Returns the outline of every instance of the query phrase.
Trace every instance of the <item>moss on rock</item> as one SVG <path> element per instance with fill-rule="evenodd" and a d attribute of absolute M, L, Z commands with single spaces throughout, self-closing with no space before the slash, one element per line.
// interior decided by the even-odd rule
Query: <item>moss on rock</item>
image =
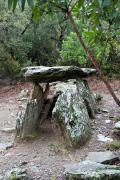
<path fill-rule="evenodd" d="M 89 138 L 91 133 L 90 126 L 90 122 L 87 108 L 83 98 L 82 94 L 78 88 L 76 83 L 67 83 L 62 86 L 64 87 L 59 87 L 61 91 L 62 89 L 63 91 L 63 93 L 59 96 L 54 109 L 53 110 L 53 122 L 58 129 L 58 131 L 60 131 L 67 145 L 70 146 L 77 147 L 83 144 Z M 86 88 L 84 85 L 84 92 Z"/>

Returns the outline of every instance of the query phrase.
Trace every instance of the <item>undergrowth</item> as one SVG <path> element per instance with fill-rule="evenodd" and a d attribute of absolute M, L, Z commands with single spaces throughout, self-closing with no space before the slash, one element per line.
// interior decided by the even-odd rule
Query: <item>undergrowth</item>
<path fill-rule="evenodd" d="M 109 150 L 116 150 L 120 149 L 120 141 L 116 140 L 115 140 L 111 142 L 107 144 L 106 143 L 106 148 Z"/>

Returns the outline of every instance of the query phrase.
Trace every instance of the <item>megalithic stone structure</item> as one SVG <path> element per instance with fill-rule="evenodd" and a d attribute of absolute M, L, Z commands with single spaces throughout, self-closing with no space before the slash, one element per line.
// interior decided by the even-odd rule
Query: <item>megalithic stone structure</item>
<path fill-rule="evenodd" d="M 93 95 L 86 80 L 89 77 L 96 74 L 96 70 L 88 68 L 81 68 L 74 66 L 58 66 L 52 67 L 38 66 L 33 67 L 27 67 L 22 70 L 25 74 L 26 81 L 34 83 L 34 88 L 30 97 L 26 102 L 19 112 L 17 117 L 16 126 L 16 136 L 19 136 L 21 138 L 26 138 L 32 136 L 36 133 L 36 129 L 48 118 L 49 114 L 52 114 L 52 121 L 54 129 L 58 132 L 60 132 L 60 136 L 64 139 L 67 146 L 77 147 L 84 143 L 90 136 L 91 131 L 90 124 L 90 118 L 94 118 L 95 112 L 95 100 Z M 54 91 L 51 97 L 49 97 L 50 85 L 54 86 Z M 47 83 L 45 90 L 43 90 L 42 84 Z M 52 84 L 56 81 L 56 85 Z"/>

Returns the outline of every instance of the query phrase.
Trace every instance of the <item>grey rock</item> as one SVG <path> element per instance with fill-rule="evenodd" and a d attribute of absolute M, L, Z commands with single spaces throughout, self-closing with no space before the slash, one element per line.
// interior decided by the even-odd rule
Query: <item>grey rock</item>
<path fill-rule="evenodd" d="M 40 105 L 40 101 L 35 99 L 36 100 L 32 100 L 28 102 L 23 106 L 22 106 L 17 115 L 16 122 L 16 136 L 22 138 L 22 139 L 30 137 L 33 137 L 35 134 L 36 129 L 39 118 L 40 113 L 39 109 Z"/>
<path fill-rule="evenodd" d="M 34 166 L 30 166 L 29 168 L 31 172 L 35 173 L 39 173 L 39 168 L 37 166 L 33 165 Z"/>
<path fill-rule="evenodd" d="M 102 107 L 101 112 L 108 113 L 109 113 L 109 110 L 105 108 L 103 108 Z"/>
<path fill-rule="evenodd" d="M 113 130 L 113 133 L 118 136 L 120 136 L 120 121 L 117 122 L 117 124 L 116 122 Z"/>
<path fill-rule="evenodd" d="M 59 91 L 63 92 L 67 89 L 73 89 L 71 88 L 75 89 L 75 88 L 77 89 L 77 93 L 79 93 L 79 94 L 83 100 L 84 103 L 87 109 L 88 113 L 91 118 L 94 118 L 95 115 L 96 103 L 95 97 L 93 93 L 90 89 L 88 84 L 87 81 L 83 80 L 85 81 L 78 79 L 76 80 L 71 80 L 65 83 L 66 82 L 57 83 L 55 87 L 56 91 L 57 92 L 61 92 Z"/>
<path fill-rule="evenodd" d="M 13 169 L 5 173 L 5 175 L 3 175 L 3 180 L 7 180 L 5 179 L 10 180 L 14 180 L 12 179 L 17 180 L 27 180 L 28 178 L 27 179 L 27 174 L 26 169 L 17 168 L 13 168 Z"/>
<path fill-rule="evenodd" d="M 109 115 L 109 118 L 112 119 L 114 118 L 114 115 Z"/>
<path fill-rule="evenodd" d="M 74 66 L 58 66 L 52 67 L 40 66 L 36 66 L 34 67 L 27 67 L 22 70 L 25 72 L 25 76 L 27 81 L 37 82 L 49 82 L 62 81 L 66 80 L 71 79 L 81 78 L 90 76 L 97 73 L 95 69 L 85 68 L 81 68 Z"/>
<path fill-rule="evenodd" d="M 20 164 L 20 166 L 24 166 L 25 165 L 29 163 L 26 161 L 22 161 Z"/>
<path fill-rule="evenodd" d="M 66 145 L 70 146 L 77 147 L 83 144 L 90 136 L 90 122 L 88 113 L 85 103 L 84 105 L 84 100 L 82 97 L 81 93 L 80 93 L 76 84 L 71 84 L 62 87 L 61 90 L 64 89 L 63 93 L 58 97 L 57 101 L 53 110 L 53 123 L 57 132 L 60 132 L 64 138 Z"/>
<path fill-rule="evenodd" d="M 8 149 L 13 147 L 13 143 L 0 143 L 0 152 L 1 152 Z"/>
<path fill-rule="evenodd" d="M 120 136 L 120 121 L 119 121 L 115 123 L 113 131 L 113 134 L 117 136 Z"/>
<path fill-rule="evenodd" d="M 5 128 L 1 129 L 2 132 L 11 133 L 15 132 L 15 128 Z"/>
<path fill-rule="evenodd" d="M 33 90 L 32 99 L 31 99 L 28 101 L 27 101 L 21 106 L 19 111 L 17 115 L 16 122 L 16 137 L 19 137 L 23 139 L 30 137 L 34 137 L 36 134 L 36 130 L 39 122 L 40 114 L 41 109 L 43 104 L 43 89 L 39 85 L 35 85 Z"/>
<path fill-rule="evenodd" d="M 88 161 L 84 161 L 79 163 L 68 165 L 65 166 L 65 172 L 66 180 L 119 180 L 120 178 L 120 167 L 118 166 L 108 165 L 104 165 L 99 163 Z"/>
<path fill-rule="evenodd" d="M 102 134 L 98 134 L 97 137 L 98 141 L 105 142 L 112 142 L 113 140 L 113 138 L 107 137 Z"/>
<path fill-rule="evenodd" d="M 3 180 L 3 176 L 1 174 L 0 176 L 0 180 Z"/>
<path fill-rule="evenodd" d="M 115 124 L 114 128 L 120 130 L 120 121 L 119 121 L 116 123 Z"/>
<path fill-rule="evenodd" d="M 28 89 L 25 89 L 21 90 L 21 91 L 18 96 L 18 99 L 20 99 L 28 97 L 29 93 L 29 90 Z"/>
<path fill-rule="evenodd" d="M 108 119 L 109 120 L 105 120 L 106 124 L 108 124 L 112 121 Z"/>
<path fill-rule="evenodd" d="M 120 153 L 116 153 L 109 151 L 105 151 L 107 152 L 89 152 L 88 155 L 85 160 L 87 161 L 91 161 L 104 164 L 111 164 L 117 160 L 119 160 L 120 156 Z"/>
<path fill-rule="evenodd" d="M 85 106 L 86 105 L 88 112 L 89 116 L 92 118 L 96 117 L 95 116 L 96 101 L 94 95 L 90 89 L 88 84 L 87 81 L 83 80 L 85 81 L 77 80 L 76 82 L 78 91 L 82 97 L 84 101 Z"/>

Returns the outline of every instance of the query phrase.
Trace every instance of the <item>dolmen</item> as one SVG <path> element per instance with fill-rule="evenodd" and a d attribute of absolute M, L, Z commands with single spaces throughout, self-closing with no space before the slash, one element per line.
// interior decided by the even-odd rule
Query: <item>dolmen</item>
<path fill-rule="evenodd" d="M 24 74 L 26 81 L 33 83 L 33 88 L 28 99 L 20 109 L 17 115 L 16 124 L 16 136 L 22 138 L 22 139 L 30 137 L 35 135 L 37 131 L 38 127 L 39 127 L 49 119 L 51 120 L 52 126 L 56 134 L 59 134 L 60 138 L 62 138 L 68 147 L 78 147 L 83 144 L 89 139 L 91 132 L 91 128 L 90 126 L 91 120 L 95 115 L 95 108 L 96 104 L 94 96 L 88 85 L 87 78 L 96 74 L 96 70 L 89 68 L 81 68 L 74 66 L 58 66 L 52 67 L 38 66 L 33 67 L 27 67 L 23 69 Z"/>

